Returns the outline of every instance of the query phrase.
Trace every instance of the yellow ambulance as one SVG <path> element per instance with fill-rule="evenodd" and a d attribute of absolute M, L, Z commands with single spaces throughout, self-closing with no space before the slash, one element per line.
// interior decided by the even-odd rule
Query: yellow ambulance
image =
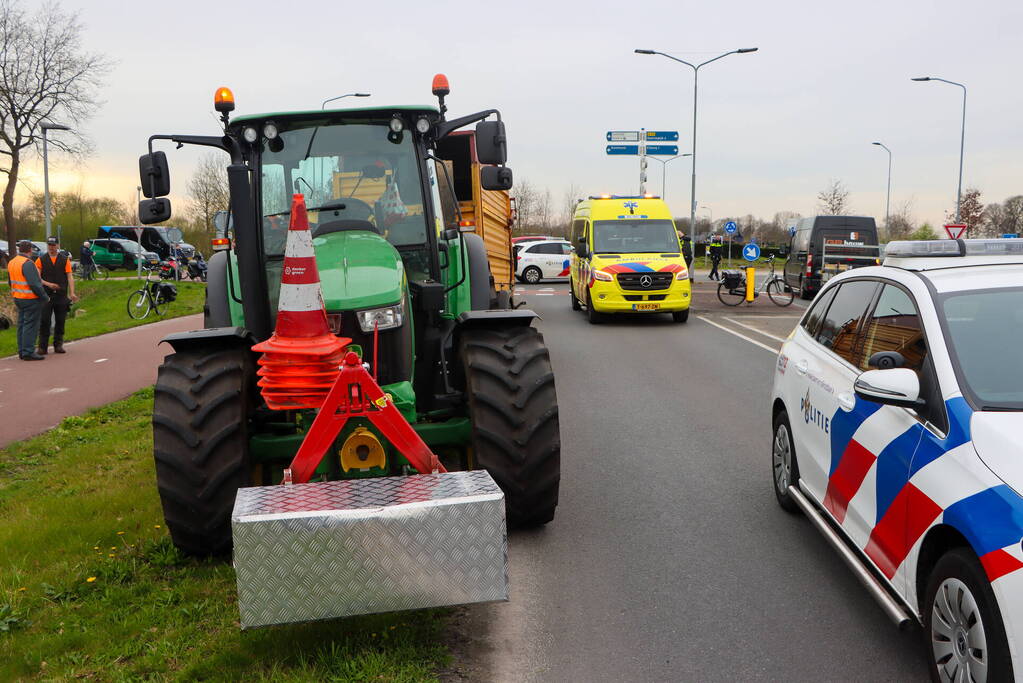
<path fill-rule="evenodd" d="M 570 266 L 570 297 L 573 310 L 586 309 L 589 322 L 599 324 L 604 314 L 671 313 L 676 323 L 688 320 L 691 298 L 691 285 L 671 212 L 664 201 L 654 196 L 600 195 L 578 202 L 573 216 L 571 241 L 574 248 Z"/>

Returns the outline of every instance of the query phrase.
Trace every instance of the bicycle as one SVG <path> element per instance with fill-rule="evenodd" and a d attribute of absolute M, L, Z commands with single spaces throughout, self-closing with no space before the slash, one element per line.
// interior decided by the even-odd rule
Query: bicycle
<path fill-rule="evenodd" d="M 772 302 L 781 307 L 790 305 L 794 299 L 794 291 L 786 285 L 784 279 L 775 273 L 774 262 L 775 258 L 773 255 L 766 260 L 770 268 L 769 273 L 753 291 L 754 299 L 765 291 Z M 746 300 L 746 277 L 742 271 L 725 271 L 717 289 L 717 297 L 724 304 L 728 306 L 736 306 Z"/>
<path fill-rule="evenodd" d="M 89 273 L 85 272 L 87 267 L 76 261 L 73 266 L 73 275 L 80 280 L 107 280 L 109 276 L 107 269 L 97 264 L 93 264 L 89 269 Z"/>
<path fill-rule="evenodd" d="M 130 294 L 127 301 L 127 309 L 129 316 L 133 319 L 145 319 L 151 310 L 157 314 L 161 315 L 160 307 L 170 303 L 176 299 L 176 289 L 173 285 L 159 281 L 151 281 L 147 278 L 146 283 L 142 288 Z"/>

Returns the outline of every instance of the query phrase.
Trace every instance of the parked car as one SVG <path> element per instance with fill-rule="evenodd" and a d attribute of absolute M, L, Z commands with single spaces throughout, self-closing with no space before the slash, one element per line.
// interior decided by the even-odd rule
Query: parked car
<path fill-rule="evenodd" d="M 516 268 L 516 276 L 519 281 L 531 284 L 537 283 L 544 279 L 567 280 L 569 276 L 569 265 L 572 248 L 567 240 L 551 239 L 542 241 L 522 242 L 514 245 Z"/>
<path fill-rule="evenodd" d="M 93 254 L 95 263 L 111 270 L 121 268 L 132 270 L 137 269 L 139 255 L 141 250 L 138 242 L 122 239 L 93 239 L 90 248 Z M 159 265 L 160 259 L 157 253 L 150 251 L 143 251 L 141 256 L 144 267 L 155 267 Z"/>
<path fill-rule="evenodd" d="M 790 242 L 790 254 L 784 268 L 784 277 L 787 285 L 806 299 L 812 299 L 830 276 L 852 268 L 876 265 L 879 261 L 878 236 L 875 221 L 872 217 L 850 216 L 813 216 L 797 220 Z"/>
<path fill-rule="evenodd" d="M 191 258 L 194 253 L 194 247 L 183 241 L 183 234 L 179 228 L 168 226 L 102 226 L 98 228 L 97 238 L 117 239 L 140 242 L 144 249 L 157 253 L 160 259 L 170 258 L 173 254 L 174 245 L 178 245 L 184 257 Z M 137 232 L 139 228 L 142 232 L 140 238 Z"/>

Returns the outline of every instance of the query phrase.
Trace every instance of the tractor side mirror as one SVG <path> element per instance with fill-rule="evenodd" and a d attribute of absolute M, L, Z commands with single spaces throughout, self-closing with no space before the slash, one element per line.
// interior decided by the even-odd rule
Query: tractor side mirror
<path fill-rule="evenodd" d="M 169 169 L 165 152 L 159 151 L 144 155 L 139 158 L 140 183 L 144 196 L 148 198 L 163 197 L 170 193 L 170 186 Z"/>
<path fill-rule="evenodd" d="M 170 200 L 164 197 L 144 200 L 139 203 L 138 212 L 141 222 L 146 225 L 158 223 L 171 219 L 171 204 Z"/>
<path fill-rule="evenodd" d="M 216 212 L 214 215 L 213 221 L 215 229 L 215 235 L 218 237 L 226 237 L 227 234 L 232 224 L 230 211 L 222 210 Z"/>
<path fill-rule="evenodd" d="M 484 164 L 503 165 L 507 159 L 507 150 L 505 128 L 502 121 L 484 121 L 477 124 L 475 137 L 477 156 L 480 163 Z"/>
<path fill-rule="evenodd" d="M 480 176 L 483 189 L 488 190 L 510 190 L 513 185 L 513 174 L 511 169 L 507 167 L 491 166 L 485 166 L 481 168 Z"/>

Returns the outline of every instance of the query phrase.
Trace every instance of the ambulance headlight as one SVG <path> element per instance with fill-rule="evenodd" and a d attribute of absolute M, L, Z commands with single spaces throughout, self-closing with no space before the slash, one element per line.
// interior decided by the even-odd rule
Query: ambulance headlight
<path fill-rule="evenodd" d="M 681 269 L 676 275 L 675 279 L 679 281 L 688 280 L 688 272 L 686 268 Z"/>
<path fill-rule="evenodd" d="M 613 275 L 600 270 L 593 270 L 592 275 L 593 279 L 597 281 L 612 282 L 614 279 Z"/>
<path fill-rule="evenodd" d="M 380 331 L 396 328 L 401 326 L 403 322 L 403 303 L 396 304 L 398 305 L 360 311 L 357 311 L 357 317 L 361 330 L 366 333 L 371 333 L 376 329 Z"/>

